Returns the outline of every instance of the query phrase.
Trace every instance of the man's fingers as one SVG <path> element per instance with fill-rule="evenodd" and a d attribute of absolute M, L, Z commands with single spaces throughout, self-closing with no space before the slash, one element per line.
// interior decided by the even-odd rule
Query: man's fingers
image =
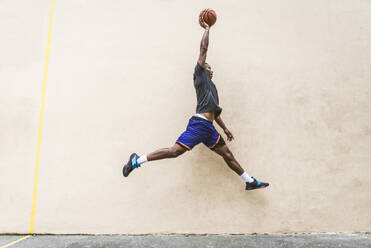
<path fill-rule="evenodd" d="M 203 16 L 200 15 L 199 18 L 199 22 L 201 26 L 204 26 L 204 23 Z"/>
<path fill-rule="evenodd" d="M 208 26 L 206 22 L 204 21 L 203 17 L 205 14 L 204 12 L 204 15 L 200 15 L 199 18 L 199 24 L 204 28 L 206 28 Z"/>

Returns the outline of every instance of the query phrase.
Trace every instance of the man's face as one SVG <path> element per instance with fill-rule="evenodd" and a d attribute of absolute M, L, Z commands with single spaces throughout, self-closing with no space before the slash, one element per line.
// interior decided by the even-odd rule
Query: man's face
<path fill-rule="evenodd" d="M 211 69 L 210 65 L 206 63 L 205 64 L 205 69 L 207 72 L 210 78 L 211 80 L 213 76 L 213 71 Z"/>

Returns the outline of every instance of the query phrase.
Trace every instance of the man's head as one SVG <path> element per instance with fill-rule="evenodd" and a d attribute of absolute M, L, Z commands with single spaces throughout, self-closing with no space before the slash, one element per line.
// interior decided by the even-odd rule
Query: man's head
<path fill-rule="evenodd" d="M 213 70 L 212 72 L 211 67 L 208 63 L 205 62 L 204 66 L 205 64 L 205 69 L 207 72 L 210 78 L 210 80 L 213 76 Z"/>

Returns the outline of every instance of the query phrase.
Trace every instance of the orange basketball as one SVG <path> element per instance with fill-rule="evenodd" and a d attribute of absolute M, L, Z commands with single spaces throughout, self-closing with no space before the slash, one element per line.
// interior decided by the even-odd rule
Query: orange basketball
<path fill-rule="evenodd" d="M 201 11 L 199 17 L 207 23 L 210 27 L 215 24 L 217 18 L 216 13 L 214 10 L 210 9 L 205 9 Z"/>

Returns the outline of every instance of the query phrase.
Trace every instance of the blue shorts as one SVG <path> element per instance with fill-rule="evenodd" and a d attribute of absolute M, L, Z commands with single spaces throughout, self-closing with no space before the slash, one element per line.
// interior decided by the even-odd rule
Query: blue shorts
<path fill-rule="evenodd" d="M 212 124 L 212 123 L 199 117 L 191 117 L 186 129 L 179 137 L 176 142 L 187 150 L 191 150 L 193 147 L 202 142 L 205 145 L 211 149 L 214 149 L 218 145 L 224 145 L 225 143 L 221 136 Z"/>

